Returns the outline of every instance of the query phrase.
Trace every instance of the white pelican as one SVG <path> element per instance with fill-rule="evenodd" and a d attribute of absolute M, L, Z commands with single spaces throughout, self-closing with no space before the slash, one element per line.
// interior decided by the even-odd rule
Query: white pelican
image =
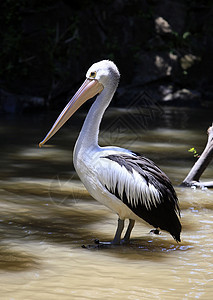
<path fill-rule="evenodd" d="M 129 150 L 122 148 L 109 146 L 101 148 L 98 144 L 99 127 L 104 113 L 110 103 L 118 85 L 120 76 L 119 72 L 115 64 L 111 61 L 103 60 L 92 65 L 87 72 L 85 81 L 63 110 L 50 130 L 44 139 L 39 145 L 41 147 L 50 139 L 84 102 L 98 94 L 97 98 L 91 107 L 88 113 L 74 148 L 73 160 L 76 171 L 89 193 L 97 200 L 109 208 L 118 215 L 118 226 L 112 244 L 118 244 L 129 241 L 130 235 L 136 220 L 144 220 L 154 227 L 168 231 L 176 241 L 180 242 L 181 225 L 179 219 L 180 212 L 177 197 L 173 187 L 167 175 L 157 166 L 152 161 Z M 121 236 L 124 226 L 124 219 L 129 219 L 129 225 L 122 241 Z"/>

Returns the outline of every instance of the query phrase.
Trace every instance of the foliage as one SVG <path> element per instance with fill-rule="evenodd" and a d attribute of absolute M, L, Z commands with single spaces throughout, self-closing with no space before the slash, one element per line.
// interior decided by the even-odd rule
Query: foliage
<path fill-rule="evenodd" d="M 193 147 L 191 148 L 187 151 L 193 153 L 193 155 L 195 158 L 199 158 L 200 156 L 197 152 L 195 148 Z"/>
<path fill-rule="evenodd" d="M 212 23 L 210 17 L 206 23 L 203 17 L 208 16 L 208 0 L 206 5 L 203 1 L 187 1 L 181 4 L 176 0 L 175 4 L 181 11 L 180 17 L 185 16 L 183 20 L 179 20 L 178 12 L 175 20 L 171 20 L 168 10 L 172 11 L 173 2 L 169 1 L 164 2 L 143 0 L 121 1 L 105 0 L 101 1 L 87 0 L 48 0 L 44 1 L 38 0 L 29 1 L 25 0 L 6 0 L 0 2 L 1 17 L 0 22 L 1 29 L 0 36 L 0 82 L 5 89 L 17 93 L 29 93 L 50 98 L 53 89 L 63 93 L 70 87 L 70 81 L 76 84 L 86 67 L 96 60 L 107 58 L 114 60 L 119 66 L 122 76 L 122 82 L 130 85 L 139 69 L 146 65 L 142 60 L 149 55 L 153 57 L 160 56 L 164 57 L 163 63 L 172 69 L 169 80 L 173 80 L 179 87 L 186 86 L 186 81 L 193 86 L 193 76 L 200 76 L 199 67 L 196 75 L 196 65 L 202 64 L 197 60 L 186 69 L 182 68 L 181 59 L 190 53 L 196 57 L 201 57 L 202 61 L 205 53 L 211 52 L 211 37 L 207 36 L 210 31 L 209 27 L 204 27 Z M 167 32 L 156 32 L 155 21 L 160 7 L 160 16 L 167 21 L 171 30 Z M 202 22 L 207 25 L 197 26 L 199 13 L 193 8 L 197 5 L 202 7 Z M 147 65 L 147 71 L 154 72 L 153 66 Z M 182 30 L 174 26 L 175 22 L 182 25 Z M 169 10 L 163 9 L 167 2 Z M 205 78 L 201 80 L 205 83 Z M 198 82 L 196 77 L 194 81 Z"/>

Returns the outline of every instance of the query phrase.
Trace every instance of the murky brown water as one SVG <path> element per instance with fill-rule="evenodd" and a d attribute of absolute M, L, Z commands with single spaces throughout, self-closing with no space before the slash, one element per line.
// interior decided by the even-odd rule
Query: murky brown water
<path fill-rule="evenodd" d="M 0 299 L 133 299 L 213 299 L 213 190 L 197 190 L 178 188 L 194 161 L 193 155 L 186 150 L 194 146 L 201 153 L 206 141 L 206 128 L 211 125 L 212 117 L 211 111 L 186 109 L 168 108 L 159 116 L 149 116 L 146 124 L 144 120 L 129 128 L 125 127 L 127 122 L 125 111 L 121 110 L 118 118 L 118 110 L 109 111 L 106 116 L 100 140 L 104 143 L 126 146 L 155 160 L 172 180 L 179 197 L 182 210 L 182 221 L 183 227 L 182 242 L 178 244 L 164 231 L 159 236 L 149 235 L 150 227 L 137 222 L 132 234 L 132 241 L 130 245 L 113 247 L 109 249 L 89 250 L 80 247 L 84 244 L 92 244 L 93 239 L 111 240 L 117 225 L 117 217 L 89 196 L 75 174 L 72 163 L 72 154 L 73 144 L 77 136 L 83 114 L 74 117 L 49 143 L 50 147 L 39 149 L 37 145 L 47 132 L 55 119 L 56 115 L 20 116 L 16 118 L 1 116 L 0 123 L 1 146 L 0 151 L 0 162 L 1 166 L 0 185 Z M 213 179 L 213 169 L 211 164 L 203 176 L 204 180 Z"/>

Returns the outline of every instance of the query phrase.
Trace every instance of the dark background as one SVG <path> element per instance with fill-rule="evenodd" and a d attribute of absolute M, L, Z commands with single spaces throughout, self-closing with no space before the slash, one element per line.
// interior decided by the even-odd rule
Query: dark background
<path fill-rule="evenodd" d="M 85 73 L 91 64 L 102 59 L 111 59 L 116 63 L 121 73 L 121 81 L 113 105 L 117 105 L 119 98 L 122 98 L 122 105 L 128 104 L 130 95 L 144 91 L 157 101 L 171 105 L 213 107 L 213 87 L 212 83 L 213 73 L 213 10 L 212 1 L 204 0 L 195 1 L 191 0 L 165 0 L 161 1 L 155 0 L 119 0 L 113 1 L 109 0 L 97 1 L 79 0 L 73 1 L 45 0 L 33 0 L 29 1 L 6 0 L 0 2 L 0 102 L 0 112 L 15 113 L 61 108 L 85 78 Z"/>

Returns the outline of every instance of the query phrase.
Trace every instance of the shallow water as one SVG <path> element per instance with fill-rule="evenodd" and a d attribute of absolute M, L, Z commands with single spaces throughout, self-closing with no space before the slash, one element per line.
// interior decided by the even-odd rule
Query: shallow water
<path fill-rule="evenodd" d="M 82 245 L 92 244 L 95 238 L 107 241 L 112 240 L 117 223 L 116 216 L 89 196 L 74 171 L 72 163 L 72 149 L 84 117 L 84 113 L 77 115 L 48 143 L 49 147 L 39 149 L 37 145 L 45 135 L 58 114 L 42 115 L 21 115 L 15 118 L 8 116 L 1 116 L 0 125 L 1 144 L 0 155 L 1 170 L 0 179 L 0 204 L 1 208 L 0 223 L 0 299 L 165 299 L 213 299 L 213 240 L 212 236 L 213 226 L 213 190 L 185 189 L 178 187 L 195 161 L 194 155 L 187 150 L 194 146 L 199 154 L 203 151 L 207 138 L 206 130 L 212 121 L 212 113 L 207 110 L 171 108 L 161 108 L 156 114 L 146 113 L 147 118 L 141 118 L 141 112 L 118 109 L 110 109 L 105 117 L 100 134 L 101 143 L 125 146 L 143 154 L 154 160 L 170 177 L 178 194 L 182 211 L 181 221 L 183 226 L 182 241 L 178 245 L 166 231 L 154 236 L 149 233 L 151 227 L 142 223 L 137 223 L 133 231 L 130 245 L 112 247 L 108 249 L 91 250 L 83 249 Z M 213 175 L 212 163 L 202 176 L 202 180 L 212 180 Z"/>

